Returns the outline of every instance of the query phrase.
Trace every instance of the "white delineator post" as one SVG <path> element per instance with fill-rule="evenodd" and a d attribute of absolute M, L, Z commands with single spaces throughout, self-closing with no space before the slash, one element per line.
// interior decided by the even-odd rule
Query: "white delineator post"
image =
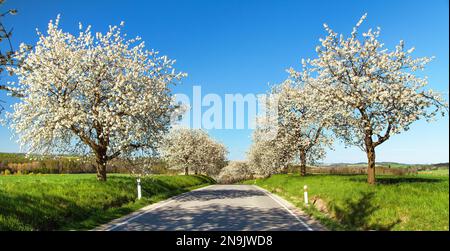
<path fill-rule="evenodd" d="M 141 182 L 140 178 L 137 178 L 137 196 L 140 201 L 141 197 L 141 185 L 140 181 Z"/>
<path fill-rule="evenodd" d="M 308 205 L 308 190 L 307 192 L 308 188 L 307 185 L 304 185 L 304 201 L 305 205 Z"/>

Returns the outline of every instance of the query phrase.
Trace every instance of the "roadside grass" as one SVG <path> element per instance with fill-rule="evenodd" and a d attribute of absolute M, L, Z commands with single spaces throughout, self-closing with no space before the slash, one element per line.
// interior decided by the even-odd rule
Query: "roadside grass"
<path fill-rule="evenodd" d="M 34 230 L 87 230 L 132 212 L 147 205 L 193 189 L 214 183 L 214 179 L 204 176 L 172 176 L 156 175 L 141 179 L 142 191 L 142 200 L 136 200 L 136 180 L 128 175 L 110 174 L 107 182 L 98 182 L 94 174 L 49 174 L 47 175 L 28 175 L 0 176 L 0 230 L 23 230 L 27 231 Z"/>
<path fill-rule="evenodd" d="M 447 175 L 448 177 L 449 173 L 449 169 L 439 169 L 437 170 L 420 171 L 419 170 L 419 174 L 425 175 L 438 176 L 443 176 Z"/>
<path fill-rule="evenodd" d="M 377 176 L 378 185 L 372 186 L 366 184 L 366 175 L 311 175 L 304 177 L 294 174 L 286 174 L 274 175 L 270 178 L 245 181 L 246 184 L 255 184 L 283 197 L 318 220 L 330 230 L 449 230 L 449 180 L 448 171 L 437 170 L 430 173 L 405 176 Z M 303 185 L 308 185 L 310 206 L 305 207 L 303 197 Z M 317 197 L 316 206 L 310 205 Z M 326 206 L 318 210 L 320 203 Z"/>

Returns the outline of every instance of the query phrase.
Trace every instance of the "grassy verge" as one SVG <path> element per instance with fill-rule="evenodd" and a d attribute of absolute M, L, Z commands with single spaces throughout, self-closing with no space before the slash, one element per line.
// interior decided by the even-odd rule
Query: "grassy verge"
<path fill-rule="evenodd" d="M 320 221 L 330 230 L 449 230 L 449 179 L 448 172 L 437 171 L 423 174 L 407 176 L 384 176 L 378 177 L 378 184 L 374 186 L 366 185 L 366 175 L 313 175 L 302 177 L 295 175 L 275 175 L 269 178 L 243 182 L 249 184 L 256 184 L 283 197 Z M 303 187 L 306 183 L 309 188 L 309 196 L 311 201 L 317 198 L 326 206 L 325 210 L 319 210 L 315 207 L 304 207 L 303 194 Z"/>
<path fill-rule="evenodd" d="M 214 183 L 213 179 L 203 176 L 153 176 L 142 179 L 142 200 L 136 200 L 136 186 L 135 179 L 126 175 L 109 175 L 107 182 L 98 182 L 93 174 L 63 174 L 61 175 L 34 175 L 0 176 L 0 230 L 82 230 L 89 229 L 134 211 L 144 206 L 202 186 Z"/>

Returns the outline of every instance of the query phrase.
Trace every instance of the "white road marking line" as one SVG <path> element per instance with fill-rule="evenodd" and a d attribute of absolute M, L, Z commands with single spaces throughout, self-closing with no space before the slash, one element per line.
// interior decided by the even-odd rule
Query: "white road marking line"
<path fill-rule="evenodd" d="M 293 212 L 285 205 L 267 191 L 255 185 L 253 186 L 255 187 L 261 191 L 262 191 L 273 200 L 279 204 L 280 205 L 293 216 L 305 227 L 306 227 L 308 231 L 313 231 L 313 229 L 307 224 L 302 220 Z"/>
<path fill-rule="evenodd" d="M 178 199 L 185 198 L 183 197 L 189 196 L 189 193 L 196 191 L 202 190 L 206 188 L 211 186 L 211 185 L 190 191 L 180 195 L 178 195 L 168 199 L 168 201 L 151 208 L 143 211 L 132 217 L 122 222 L 115 224 L 111 227 L 104 230 L 105 231 L 111 231 L 123 225 L 128 223 L 133 220 L 140 217 L 145 214 L 152 211 L 169 204 L 172 202 L 173 202 Z"/>

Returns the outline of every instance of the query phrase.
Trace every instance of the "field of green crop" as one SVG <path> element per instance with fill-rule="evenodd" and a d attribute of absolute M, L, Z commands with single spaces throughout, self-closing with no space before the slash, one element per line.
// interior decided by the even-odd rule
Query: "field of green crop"
<path fill-rule="evenodd" d="M 440 169 L 436 170 L 422 171 L 421 171 L 418 173 L 424 175 L 441 176 L 448 176 L 449 174 L 449 169 Z"/>
<path fill-rule="evenodd" d="M 274 175 L 270 178 L 247 181 L 245 183 L 258 185 L 285 198 L 320 221 L 331 230 L 449 230 L 449 181 L 448 170 L 437 170 L 415 175 L 395 177 L 396 176 L 384 176 L 378 177 L 378 184 L 374 186 L 367 185 L 365 175 L 313 175 L 302 177 L 295 175 Z M 309 189 L 310 206 L 305 207 L 303 197 L 303 185 L 308 185 Z M 311 206 L 311 202 L 318 198 L 315 206 Z M 318 211 L 319 204 L 325 205 Z"/>
<path fill-rule="evenodd" d="M 0 230 L 74 230 L 89 229 L 134 211 L 144 206 L 192 189 L 213 183 L 213 179 L 203 176 L 152 176 L 142 179 L 142 187 L 143 197 L 140 201 L 136 199 L 136 186 L 135 179 L 126 175 L 108 175 L 108 182 L 98 182 L 93 174 L 51 174 L 49 175 L 26 175 L 0 176 Z"/>

